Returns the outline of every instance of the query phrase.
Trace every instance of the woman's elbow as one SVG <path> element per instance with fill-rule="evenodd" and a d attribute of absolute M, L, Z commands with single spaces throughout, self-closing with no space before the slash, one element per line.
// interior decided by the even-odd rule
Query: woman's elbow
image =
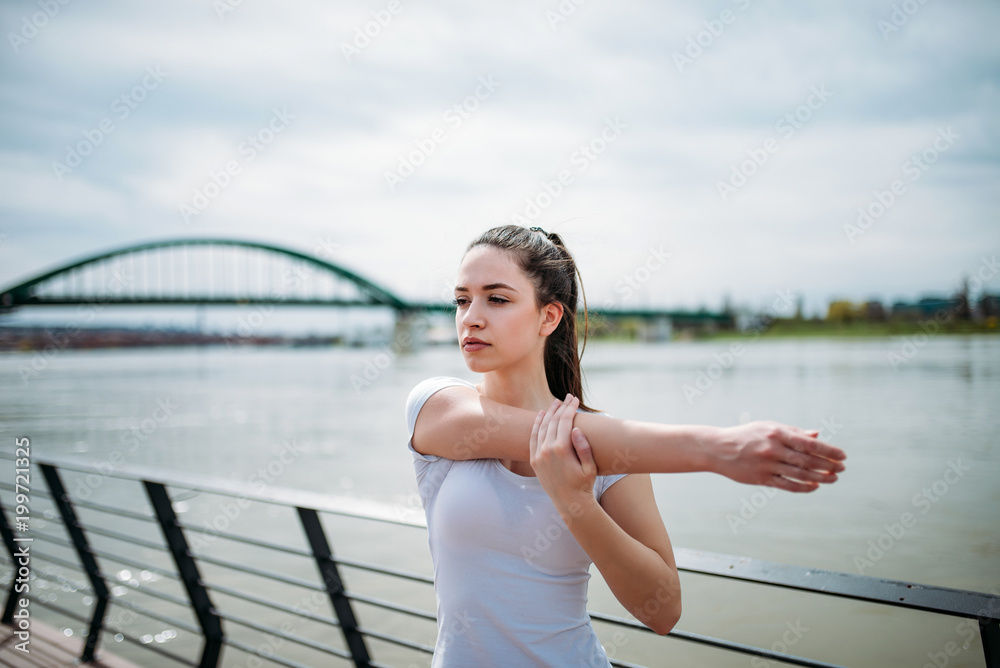
<path fill-rule="evenodd" d="M 665 607 L 664 611 L 656 617 L 655 622 L 651 620 L 651 622 L 647 624 L 651 630 L 659 635 L 664 636 L 671 632 L 678 622 L 681 616 L 681 606 L 679 596 L 674 604 Z"/>
<path fill-rule="evenodd" d="M 681 595 L 679 583 L 675 580 L 669 584 L 661 580 L 660 585 L 652 597 L 647 599 L 637 612 L 636 618 L 658 635 L 667 635 L 678 622 L 681 616 Z"/>

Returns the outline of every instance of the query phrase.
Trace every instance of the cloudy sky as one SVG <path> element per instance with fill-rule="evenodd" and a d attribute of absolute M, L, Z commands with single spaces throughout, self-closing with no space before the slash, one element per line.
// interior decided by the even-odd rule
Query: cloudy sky
<path fill-rule="evenodd" d="M 984 272 L 986 290 L 1000 291 L 1000 273 L 987 262 L 1000 250 L 1000 39 L 1000 6 L 995 2 L 870 1 L 783 3 L 748 0 L 713 2 L 423 2 L 368 0 L 353 3 L 240 1 L 47 3 L 3 2 L 0 92 L 3 96 L 0 159 L 0 285 L 9 285 L 74 257 L 129 243 L 180 236 L 226 236 L 273 242 L 307 251 L 332 242 L 334 258 L 405 298 L 436 299 L 454 275 L 465 244 L 490 226 L 516 221 L 560 232 L 577 256 L 590 300 L 630 305 L 718 308 L 727 294 L 734 303 L 763 307 L 786 289 L 804 296 L 807 313 L 824 312 L 830 298 L 907 300 L 955 291 L 962 277 Z M 631 298 L 615 287 L 628 277 L 647 278 Z"/>

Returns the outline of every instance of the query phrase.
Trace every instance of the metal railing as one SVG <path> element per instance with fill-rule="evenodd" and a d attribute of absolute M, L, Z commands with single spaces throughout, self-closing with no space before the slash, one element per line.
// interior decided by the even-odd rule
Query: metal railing
<path fill-rule="evenodd" d="M 47 498 L 54 506 L 45 522 L 64 526 L 66 537 L 30 528 L 31 558 L 84 573 L 87 582 L 70 581 L 45 569 L 32 568 L 31 576 L 86 594 L 89 616 L 38 597 L 36 603 L 88 627 L 80 662 L 94 661 L 102 634 L 113 633 L 117 642 L 127 641 L 179 664 L 207 668 L 219 666 L 223 648 L 230 646 L 262 661 L 295 668 L 308 668 L 306 663 L 275 651 L 275 646 L 255 647 L 225 632 L 235 626 L 279 639 L 278 646 L 288 643 L 362 667 L 385 667 L 374 658 L 369 641 L 376 640 L 426 655 L 433 654 L 433 646 L 359 624 L 354 605 L 361 604 L 435 623 L 433 612 L 352 591 L 345 586 L 342 567 L 432 587 L 433 578 L 390 566 L 334 556 L 321 516 L 335 515 L 422 529 L 423 521 L 345 510 L 321 495 L 285 490 L 251 491 L 247 486 L 219 480 L 175 476 L 140 467 L 86 465 L 74 461 L 33 456 L 32 466 L 40 469 L 48 490 L 30 489 L 30 499 Z M 1000 668 L 1000 596 L 774 563 L 760 560 L 676 548 L 675 557 L 680 571 L 977 620 L 987 668 Z M 210 494 L 294 509 L 308 549 L 180 521 L 167 488 Z M 315 564 L 318 581 L 255 565 L 194 552 L 189 538 L 207 533 L 251 548 L 308 559 Z M 200 570 L 206 565 L 312 591 L 328 600 L 335 617 L 204 578 Z M 62 471 L 139 483 L 152 514 L 71 496 L 63 481 Z M 125 599 L 113 579 L 98 563 L 98 558 L 107 566 L 114 563 L 178 582 L 186 595 L 180 597 L 134 581 L 128 591 L 138 590 L 156 600 L 187 609 L 195 618 L 195 624 Z M 186 657 L 108 622 L 108 609 L 116 607 L 201 637 L 199 658 Z M 341 648 L 217 607 L 212 595 L 222 595 L 339 630 Z M 791 665 L 829 668 L 833 664 L 674 628 L 667 637 Z M 0 530 L 11 560 L 11 581 L 2 620 L 7 625 L 14 621 L 19 565 L 25 538 L 18 538 L 8 522 L 7 511 L 0 502 Z M 78 509 L 158 527 L 162 543 L 80 519 Z M 92 545 L 92 536 L 101 536 L 169 556 L 174 570 L 153 567 L 151 558 L 138 559 Z M 591 619 L 640 633 L 657 634 L 635 620 L 590 611 Z M 612 658 L 612 666 L 638 668 L 636 664 Z M 58 549 L 72 551 L 75 561 L 57 556 Z M 59 547 L 51 552 L 40 549 L 35 540 Z M 0 489 L 15 493 L 15 486 L 1 481 Z M 6 452 L 0 458 L 13 460 Z"/>

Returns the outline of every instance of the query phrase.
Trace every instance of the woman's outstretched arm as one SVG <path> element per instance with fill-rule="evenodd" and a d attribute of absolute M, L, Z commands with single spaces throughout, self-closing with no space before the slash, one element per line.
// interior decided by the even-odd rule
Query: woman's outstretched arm
<path fill-rule="evenodd" d="M 599 475 L 626 473 L 714 472 L 742 483 L 773 486 L 796 492 L 814 491 L 820 482 L 833 482 L 843 467 L 844 452 L 809 435 L 817 433 L 771 421 L 760 421 L 727 428 L 697 425 L 671 425 L 620 419 L 589 413 L 578 413 L 574 422 L 584 433 L 591 447 Z M 415 423 L 412 443 L 417 452 L 458 460 L 489 458 L 529 461 L 529 441 L 535 417 L 535 412 L 505 405 L 482 396 L 472 387 L 450 386 L 436 392 L 423 404 Z"/>

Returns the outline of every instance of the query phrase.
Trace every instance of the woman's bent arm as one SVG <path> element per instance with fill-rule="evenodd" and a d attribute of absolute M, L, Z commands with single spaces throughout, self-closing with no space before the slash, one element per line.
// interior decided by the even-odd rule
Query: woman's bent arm
<path fill-rule="evenodd" d="M 590 413 L 578 413 L 574 424 L 582 430 L 591 446 L 598 474 L 713 471 L 742 483 L 775 486 L 791 491 L 812 491 L 822 482 L 833 482 L 843 466 L 839 461 L 847 456 L 841 451 L 810 436 L 805 430 L 769 421 L 726 428 L 697 425 L 671 425 L 618 419 Z M 488 458 L 529 461 L 529 438 L 536 413 L 490 400 L 470 387 L 452 386 L 437 391 L 423 404 L 415 423 L 412 443 L 417 452 L 458 460 Z"/>
<path fill-rule="evenodd" d="M 590 446 L 580 428 L 573 428 L 578 399 L 574 398 L 537 415 L 530 438 L 531 464 L 540 482 L 571 532 L 596 565 L 619 602 L 642 622 L 659 634 L 667 634 L 681 616 L 680 583 L 670 541 L 656 505 L 648 474 L 628 475 L 604 491 L 598 504 L 594 494 L 596 469 Z"/>

